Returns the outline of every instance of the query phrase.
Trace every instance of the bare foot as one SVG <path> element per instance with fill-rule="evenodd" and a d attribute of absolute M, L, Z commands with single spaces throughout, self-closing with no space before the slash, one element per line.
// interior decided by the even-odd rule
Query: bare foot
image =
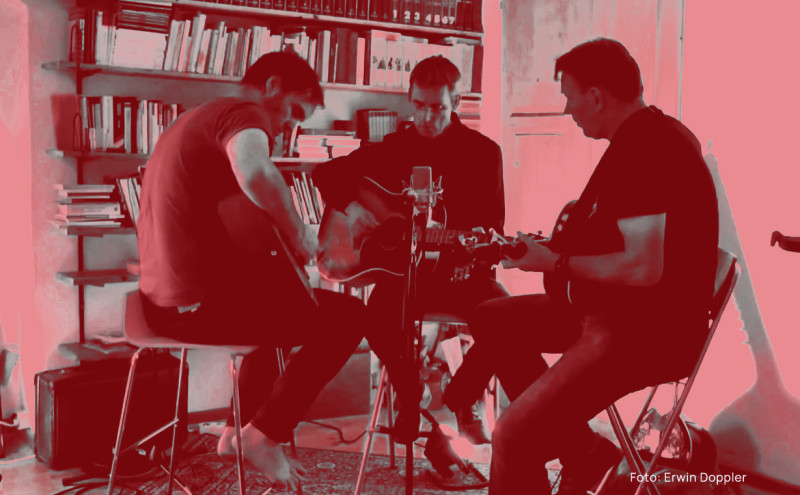
<path fill-rule="evenodd" d="M 226 426 L 223 430 L 217 445 L 217 453 L 221 458 L 236 457 L 236 450 L 234 446 L 235 430 L 232 426 Z"/>
<path fill-rule="evenodd" d="M 299 461 L 287 459 L 283 452 L 281 444 L 270 439 L 264 434 L 248 423 L 242 430 L 242 443 L 245 460 L 265 475 L 272 484 L 281 487 L 285 487 L 291 490 L 295 490 L 299 482 L 304 480 L 303 475 L 305 471 Z M 233 441 L 235 447 L 235 437 Z"/>

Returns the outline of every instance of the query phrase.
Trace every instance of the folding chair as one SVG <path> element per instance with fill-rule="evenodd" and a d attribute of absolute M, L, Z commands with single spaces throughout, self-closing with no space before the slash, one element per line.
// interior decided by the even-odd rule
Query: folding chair
<path fill-rule="evenodd" d="M 709 312 L 710 325 L 707 339 L 691 374 L 687 377 L 682 391 L 675 401 L 673 408 L 668 415 L 669 419 L 649 463 L 645 463 L 636 448 L 632 438 L 638 431 L 659 386 L 653 386 L 631 430 L 627 431 L 615 404 L 610 405 L 606 410 L 616 437 L 619 442 L 625 458 L 633 474 L 643 476 L 634 494 L 639 495 L 646 490 L 651 495 L 660 495 L 658 488 L 648 480 L 654 471 L 658 460 L 669 440 L 674 427 L 680 418 L 681 412 L 716 329 L 739 276 L 739 268 L 736 263 L 736 256 L 719 247 L 713 302 Z M 594 495 L 600 495 L 609 491 L 602 491 L 618 466 L 613 466 L 606 474 Z M 677 391 L 680 382 L 674 382 Z"/>

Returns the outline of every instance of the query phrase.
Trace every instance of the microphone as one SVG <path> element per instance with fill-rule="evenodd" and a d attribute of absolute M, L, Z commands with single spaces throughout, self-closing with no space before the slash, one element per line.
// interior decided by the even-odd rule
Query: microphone
<path fill-rule="evenodd" d="M 411 187 L 415 196 L 414 204 L 419 207 L 426 208 L 435 205 L 435 200 L 432 176 L 432 171 L 431 167 L 425 166 L 416 166 L 412 168 L 411 183 Z"/>

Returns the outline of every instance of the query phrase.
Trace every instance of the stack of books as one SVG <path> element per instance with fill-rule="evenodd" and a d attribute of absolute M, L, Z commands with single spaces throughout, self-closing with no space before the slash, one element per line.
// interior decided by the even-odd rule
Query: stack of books
<path fill-rule="evenodd" d="M 70 186 L 65 186 L 61 184 L 56 184 L 57 211 L 54 218 L 54 224 L 61 229 L 78 226 L 83 227 L 105 227 L 109 228 L 120 227 L 124 216 L 119 202 L 112 199 L 115 189 L 115 185 L 99 184 L 89 184 Z"/>
<path fill-rule="evenodd" d="M 354 132 L 325 130 L 317 129 L 302 129 L 296 139 L 296 156 L 303 159 L 322 159 L 335 158 L 346 155 L 356 149 L 360 146 L 361 140 L 354 137 Z"/>

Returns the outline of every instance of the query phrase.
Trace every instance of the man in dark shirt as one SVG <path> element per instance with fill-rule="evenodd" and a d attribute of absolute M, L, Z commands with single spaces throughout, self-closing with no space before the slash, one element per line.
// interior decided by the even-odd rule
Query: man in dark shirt
<path fill-rule="evenodd" d="M 248 69 L 241 86 L 241 96 L 214 100 L 185 113 L 161 136 L 147 165 L 143 183 L 138 229 L 141 264 L 140 286 L 146 319 L 157 333 L 182 341 L 226 345 L 256 345 L 261 346 L 242 360 L 240 380 L 243 456 L 275 483 L 295 486 L 303 471 L 285 457 L 279 444 L 289 441 L 297 424 L 326 383 L 342 368 L 365 334 L 365 309 L 360 300 L 330 291 L 314 290 L 318 308 L 293 269 L 279 258 L 280 244 L 261 245 L 256 241 L 275 228 L 301 265 L 317 255 L 317 237 L 296 212 L 283 176 L 270 159 L 275 138 L 312 114 L 323 102 L 323 94 L 314 71 L 295 53 L 279 52 L 266 54 Z M 303 345 L 279 379 L 275 358 L 275 348 Z M 221 454 L 233 454 L 233 430 L 228 426 L 220 439 L 218 450 Z M 221 205 L 245 205 L 225 216 Z M 243 238 L 234 238 L 239 228 Z"/>
<path fill-rule="evenodd" d="M 505 215 L 502 161 L 500 147 L 487 137 L 463 125 L 453 111 L 459 100 L 455 87 L 461 76 L 454 64 L 440 55 L 421 61 L 411 73 L 409 99 L 414 108 L 414 125 L 404 130 L 387 135 L 383 142 L 364 146 L 350 154 L 318 167 L 313 177 L 329 207 L 347 213 L 354 232 L 375 227 L 375 217 L 356 201 L 359 180 L 367 176 L 388 190 L 399 193 L 409 183 L 413 166 L 431 167 L 433 180 L 440 177 L 444 195 L 432 211 L 432 219 L 449 229 L 466 230 L 481 227 L 502 233 Z M 398 440 L 406 443 L 416 438 L 419 427 L 419 414 L 406 405 L 419 401 L 420 390 L 417 372 L 409 363 L 401 362 L 400 355 L 404 340 L 401 330 L 401 305 L 404 286 L 400 277 L 381 280 L 374 289 L 368 301 L 368 308 L 376 327 L 369 336 L 370 345 L 387 368 L 401 404 L 396 431 Z M 479 268 L 464 282 L 451 282 L 454 264 L 443 256 L 434 267 L 423 265 L 417 284 L 418 315 L 433 311 L 464 315 L 480 302 L 507 294 L 488 267 Z M 469 405 L 455 412 L 463 432 L 474 441 L 488 442 L 480 420 Z"/>
<path fill-rule="evenodd" d="M 556 60 L 556 76 L 561 75 L 561 90 L 567 100 L 565 110 L 590 138 L 611 141 L 560 233 L 548 243 L 521 236 L 528 252 L 520 259 L 504 261 L 504 266 L 568 279 L 568 294 L 539 294 L 497 299 L 477 307 L 469 325 L 482 354 L 495 356 L 490 362 L 512 402 L 500 416 L 492 437 L 493 452 L 489 491 L 492 495 L 517 494 L 520 486 L 528 486 L 530 494 L 551 494 L 544 463 L 558 456 L 563 466 L 559 495 L 585 495 L 620 456 L 614 444 L 590 431 L 586 422 L 620 397 L 646 386 L 687 376 L 699 354 L 708 331 L 708 315 L 714 287 L 718 239 L 718 214 L 715 187 L 701 154 L 698 141 L 684 125 L 643 102 L 640 69 L 623 45 L 613 40 L 599 39 L 583 43 Z M 539 352 L 563 352 L 561 358 L 549 369 Z M 446 397 L 447 402 L 469 401 L 476 391 L 461 390 L 459 397 Z"/>

